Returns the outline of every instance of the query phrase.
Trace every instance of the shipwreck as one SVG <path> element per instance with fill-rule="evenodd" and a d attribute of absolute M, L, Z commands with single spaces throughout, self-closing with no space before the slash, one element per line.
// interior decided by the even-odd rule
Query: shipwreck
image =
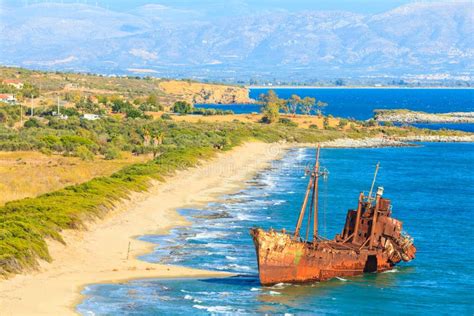
<path fill-rule="evenodd" d="M 266 230 L 259 228 L 252 228 L 250 232 L 256 248 L 259 276 L 261 284 L 268 285 L 284 282 L 292 283 L 299 282 L 324 281 L 332 278 L 354 276 L 369 272 L 379 272 L 389 270 L 401 261 L 409 261 L 415 258 L 416 249 L 410 236 L 402 231 L 402 222 L 392 217 L 392 207 L 389 199 L 383 198 L 383 187 L 378 187 L 373 197 L 373 192 L 379 165 L 377 165 L 369 194 L 360 193 L 357 208 L 348 211 L 345 224 L 341 234 L 337 234 L 333 240 L 328 240 L 318 234 L 318 185 L 320 177 L 325 177 L 327 173 L 326 169 L 321 169 L 319 160 L 320 146 L 316 154 L 316 163 L 310 172 L 310 177 L 294 233 L 290 233 L 286 231 Z M 299 235 L 305 216 L 307 212 L 307 222 L 305 238 Z M 312 239 L 308 238 L 312 225 Z"/>

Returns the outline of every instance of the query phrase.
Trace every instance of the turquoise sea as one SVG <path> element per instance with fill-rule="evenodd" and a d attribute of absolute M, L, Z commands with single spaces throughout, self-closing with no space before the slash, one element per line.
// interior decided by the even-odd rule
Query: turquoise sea
<path fill-rule="evenodd" d="M 88 285 L 84 292 L 88 297 L 76 308 L 82 315 L 141 315 L 278 314 L 282 315 L 399 314 L 421 315 L 428 314 L 470 315 L 474 313 L 473 297 L 474 281 L 474 174 L 472 166 L 474 161 L 474 144 L 460 143 L 423 143 L 416 147 L 365 149 L 323 149 L 321 155 L 322 165 L 329 170 L 329 179 L 320 186 L 320 232 L 330 238 L 342 230 L 347 209 L 356 207 L 358 193 L 369 189 L 375 164 L 380 161 L 381 165 L 377 184 L 385 187 L 385 196 L 393 201 L 393 216 L 403 221 L 405 230 L 413 237 L 418 250 L 416 259 L 389 272 L 303 285 L 278 284 L 272 287 L 259 286 L 253 245 L 248 231 L 251 226 L 293 230 L 307 179 L 304 175 L 305 167 L 314 161 L 315 148 L 292 149 L 247 183 L 246 189 L 224 197 L 202 209 L 183 209 L 179 211 L 194 224 L 186 227 L 176 227 L 168 236 L 148 235 L 140 238 L 156 243 L 156 249 L 141 258 L 145 260 L 237 273 L 236 277 L 199 279 L 139 280 L 118 284 Z"/>

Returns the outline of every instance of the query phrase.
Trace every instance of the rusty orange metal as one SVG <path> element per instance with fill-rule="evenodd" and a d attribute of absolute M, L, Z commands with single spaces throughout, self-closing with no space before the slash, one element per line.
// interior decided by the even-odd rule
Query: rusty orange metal
<path fill-rule="evenodd" d="M 316 163 L 309 182 L 294 234 L 287 233 L 284 229 L 280 232 L 271 229 L 267 231 L 260 228 L 254 228 L 250 230 L 256 249 L 260 282 L 264 285 L 269 285 L 284 282 L 299 282 L 322 281 L 337 277 L 345 277 L 358 275 L 368 272 L 379 272 L 389 270 L 401 261 L 409 261 L 415 258 L 416 249 L 410 236 L 402 232 L 402 222 L 391 217 L 392 212 L 390 200 L 382 198 L 383 188 L 379 187 L 375 196 L 360 194 L 357 209 L 348 211 L 345 224 L 341 234 L 337 234 L 333 240 L 328 240 L 318 236 L 317 223 L 318 210 L 317 205 L 317 197 L 318 179 L 323 174 L 319 169 L 319 147 L 318 147 Z M 308 214 L 309 220 L 314 213 L 313 240 L 303 240 L 299 234 L 307 206 L 310 192 L 313 193 L 311 206 Z M 378 169 L 378 164 L 374 178 L 374 184 Z"/>

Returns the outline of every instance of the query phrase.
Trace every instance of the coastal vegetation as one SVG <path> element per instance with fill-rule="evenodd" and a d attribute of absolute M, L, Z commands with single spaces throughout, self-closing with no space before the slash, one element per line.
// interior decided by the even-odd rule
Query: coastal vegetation
<path fill-rule="evenodd" d="M 50 260 L 45 240 L 46 236 L 62 241 L 60 233 L 61 229 L 82 227 L 84 220 L 99 216 L 114 205 L 119 199 L 127 197 L 131 191 L 147 190 L 152 180 L 163 180 L 174 171 L 196 165 L 200 160 L 210 158 L 219 150 L 228 150 L 244 141 L 253 139 L 268 142 L 280 141 L 315 142 L 341 137 L 341 131 L 315 131 L 307 129 L 300 129 L 279 124 L 274 126 L 253 124 L 231 123 L 211 124 L 205 123 L 195 124 L 145 120 L 126 124 L 118 124 L 123 131 L 122 136 L 128 135 L 128 141 L 132 141 L 142 133 L 143 141 L 148 130 L 150 134 L 160 132 L 166 135 L 157 158 L 148 162 L 128 166 L 110 176 L 96 178 L 81 184 L 70 186 L 54 192 L 44 194 L 37 197 L 8 202 L 0 209 L 0 273 L 5 274 L 18 272 L 26 268 L 34 267 L 38 258 Z M 84 129 L 83 133 L 90 132 L 91 139 L 78 136 L 68 135 L 65 129 L 49 129 L 27 135 L 29 141 L 33 142 L 36 149 L 43 148 L 60 151 L 73 152 L 80 148 L 85 148 L 92 152 L 101 152 L 101 144 L 93 136 L 91 130 Z M 119 126 L 104 119 L 94 128 L 100 132 L 112 131 Z M 3 147 L 19 142 L 25 146 L 28 142 L 21 142 L 18 137 L 23 130 L 15 134 L 11 134 L 2 141 Z M 125 141 L 122 146 L 128 146 Z"/>
<path fill-rule="evenodd" d="M 50 260 L 45 240 L 46 236 L 62 241 L 60 231 L 67 228 L 79 228 L 83 226 L 83 221 L 101 215 L 114 205 L 120 199 L 125 198 L 133 191 L 147 190 L 152 180 L 163 180 L 174 171 L 196 165 L 200 160 L 210 158 L 219 150 L 227 150 L 245 141 L 256 140 L 267 142 L 285 141 L 292 142 L 313 143 L 345 137 L 354 138 L 362 138 L 383 133 L 390 135 L 400 135 L 399 129 L 374 129 L 342 131 L 334 130 L 305 129 L 292 126 L 286 123 L 265 124 L 233 122 L 213 123 L 194 123 L 144 119 L 123 119 L 105 118 L 95 121 L 78 121 L 68 124 L 55 120 L 46 127 L 23 128 L 17 131 L 4 128 L 1 133 L 0 148 L 4 150 L 39 150 L 48 151 L 81 157 L 84 152 L 89 153 L 85 160 L 91 159 L 114 146 L 122 150 L 139 154 L 154 151 L 156 158 L 148 162 L 130 165 L 109 176 L 99 177 L 86 182 L 41 195 L 37 197 L 8 202 L 0 209 L 0 273 L 5 274 L 18 272 L 35 266 L 38 258 Z M 151 139 L 163 139 L 156 142 Z"/>
<path fill-rule="evenodd" d="M 214 156 L 217 152 L 228 150 L 246 141 L 314 143 L 342 138 L 361 139 L 372 137 L 449 136 L 465 135 L 461 132 L 422 130 L 406 127 L 380 126 L 374 119 L 366 122 L 323 116 L 322 109 L 327 105 L 312 98 L 292 97 L 288 100 L 280 99 L 273 91 L 262 97 L 262 113 L 237 115 L 230 112 L 196 108 L 187 98 L 164 97 L 163 91 L 156 88 L 155 78 L 113 78 L 60 73 L 51 74 L 14 69 L 14 74 L 21 78 L 28 78 L 30 86 L 34 91 L 41 83 L 49 87 L 38 89 L 40 94 L 14 104 L 1 104 L 0 109 L 0 151 L 17 153 L 20 159 L 23 152 L 41 152 L 44 157 L 51 157 L 51 161 L 63 157 L 77 161 L 77 166 L 68 166 L 75 171 L 97 163 L 97 168 L 104 164 L 119 161 L 121 157 L 142 157 L 136 160 L 131 158 L 104 173 L 84 175 L 75 181 L 67 181 L 48 187 L 55 191 L 39 190 L 32 193 L 31 197 L 6 202 L 0 209 L 0 274 L 6 275 L 35 267 L 39 259 L 50 260 L 45 238 L 51 238 L 62 241 L 60 233 L 63 229 L 75 229 L 83 227 L 86 220 L 102 216 L 120 200 L 129 196 L 131 192 L 146 190 L 154 181 L 163 181 L 175 171 L 197 165 L 200 161 Z M 81 83 L 81 89 L 65 89 L 61 84 L 66 79 Z M 114 87 L 113 93 L 104 90 Z M 116 94 L 124 89 L 125 94 Z M 50 77 L 51 82 L 44 79 Z"/>
<path fill-rule="evenodd" d="M 259 95 L 259 101 L 262 105 L 261 111 L 263 115 L 262 122 L 272 123 L 278 121 L 280 113 L 282 112 L 295 117 L 297 113 L 301 113 L 304 115 L 311 115 L 315 114 L 321 117 L 323 108 L 327 106 L 327 103 L 320 101 L 316 101 L 316 99 L 311 97 L 306 97 L 302 98 L 299 96 L 294 94 L 288 99 L 281 99 L 274 90 L 270 90 L 266 93 Z"/>

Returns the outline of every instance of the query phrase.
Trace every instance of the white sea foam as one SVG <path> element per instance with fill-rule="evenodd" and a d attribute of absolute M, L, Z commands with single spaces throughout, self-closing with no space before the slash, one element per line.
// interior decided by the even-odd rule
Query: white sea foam
<path fill-rule="evenodd" d="M 399 271 L 399 270 L 395 268 L 396 269 L 388 270 L 381 273 L 398 273 Z"/>
<path fill-rule="evenodd" d="M 222 232 L 218 231 L 207 231 L 205 232 L 197 233 L 195 236 L 186 238 L 186 240 L 194 240 L 209 239 L 213 239 L 222 238 L 229 235 L 229 233 Z"/>
<path fill-rule="evenodd" d="M 185 295 L 184 298 L 186 300 L 192 300 L 194 304 L 195 303 L 201 303 L 203 302 L 199 300 L 194 298 L 190 295 Z"/>
<path fill-rule="evenodd" d="M 276 185 L 277 181 L 275 177 L 272 177 L 268 176 L 262 179 L 261 180 L 262 184 L 266 186 L 266 189 L 272 188 Z"/>
<path fill-rule="evenodd" d="M 234 269 L 242 270 L 246 271 L 250 271 L 252 269 L 248 266 L 244 266 L 236 264 L 229 264 L 227 267 Z"/>
<path fill-rule="evenodd" d="M 208 306 L 195 304 L 193 307 L 200 310 L 205 310 L 210 313 L 215 313 L 228 312 L 232 311 L 232 307 L 230 306 Z"/>
<path fill-rule="evenodd" d="M 193 305 L 193 309 L 194 308 L 202 310 L 207 310 L 208 307 L 207 306 L 199 305 L 195 304 L 197 305 Z"/>
<path fill-rule="evenodd" d="M 242 221 L 247 220 L 253 219 L 252 218 L 252 216 L 248 215 L 249 214 L 237 213 L 236 216 L 237 219 Z"/>
<path fill-rule="evenodd" d="M 216 249 L 216 248 L 223 249 L 228 248 L 229 245 L 228 244 L 212 243 L 206 243 L 205 247 Z"/>
<path fill-rule="evenodd" d="M 222 312 L 228 312 L 232 311 L 232 307 L 230 306 L 214 306 L 207 309 L 207 311 L 211 313 Z"/>
<path fill-rule="evenodd" d="M 282 289 L 288 286 L 289 285 L 291 284 L 288 283 L 278 283 L 274 285 L 270 288 L 275 289 Z"/>
<path fill-rule="evenodd" d="M 234 261 L 238 259 L 235 257 L 230 256 L 226 256 L 224 257 L 228 260 Z"/>
<path fill-rule="evenodd" d="M 261 289 L 259 288 L 254 288 L 254 287 L 249 290 L 251 291 L 261 291 Z"/>
<path fill-rule="evenodd" d="M 273 295 L 281 295 L 281 293 L 276 291 L 269 291 L 268 294 Z"/>
<path fill-rule="evenodd" d="M 346 282 L 348 281 L 348 280 L 341 277 L 337 277 L 335 278 L 341 281 Z"/>
<path fill-rule="evenodd" d="M 252 268 L 247 266 L 244 266 L 232 263 L 233 264 L 223 265 L 207 263 L 203 263 L 202 267 L 214 269 L 221 271 L 227 270 L 240 271 L 252 271 Z"/>

